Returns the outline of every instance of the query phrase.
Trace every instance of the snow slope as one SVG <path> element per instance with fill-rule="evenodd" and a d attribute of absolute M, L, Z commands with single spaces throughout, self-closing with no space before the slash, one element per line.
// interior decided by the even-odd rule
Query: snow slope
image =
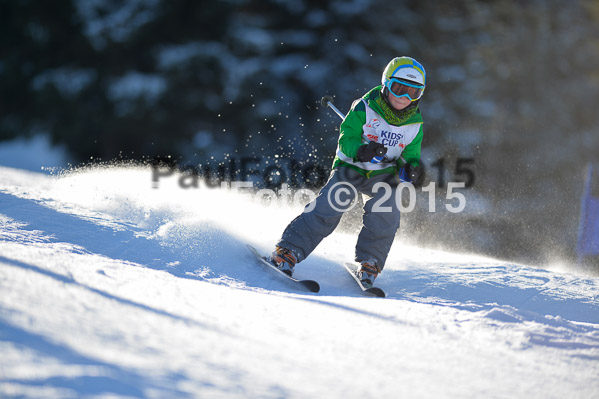
<path fill-rule="evenodd" d="M 599 278 L 514 264 L 469 255 L 445 253 L 395 243 L 379 284 L 389 295 L 384 299 L 362 297 L 340 263 L 351 259 L 356 236 L 334 233 L 296 271 L 298 277 L 318 279 L 322 288 L 319 294 L 298 291 L 254 262 L 244 244 L 250 243 L 266 253 L 301 206 L 265 205 L 244 194 L 206 188 L 181 190 L 175 177 L 162 180 L 158 189 L 152 188 L 151 171 L 142 167 L 97 167 L 57 177 L 0 167 L 0 397 L 69 397 L 328 398 L 398 397 L 421 398 L 586 398 L 599 397 Z"/>

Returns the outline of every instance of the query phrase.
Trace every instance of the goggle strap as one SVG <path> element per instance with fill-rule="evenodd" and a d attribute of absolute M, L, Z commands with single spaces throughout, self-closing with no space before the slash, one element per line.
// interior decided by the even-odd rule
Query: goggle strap
<path fill-rule="evenodd" d="M 405 81 L 400 80 L 396 78 L 391 78 L 392 79 L 389 79 L 390 85 L 392 81 L 393 82 L 396 82 L 403 85 L 416 88 L 424 89 L 425 87 L 424 85 L 409 83 Z"/>

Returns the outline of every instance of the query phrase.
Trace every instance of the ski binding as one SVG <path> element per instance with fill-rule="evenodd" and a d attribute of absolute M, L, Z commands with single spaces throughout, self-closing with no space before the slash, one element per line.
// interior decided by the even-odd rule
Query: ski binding
<path fill-rule="evenodd" d="M 381 297 L 382 298 L 386 297 L 385 292 L 381 289 L 377 287 L 371 286 L 373 287 L 368 287 L 363 284 L 358 277 L 357 272 L 357 268 L 354 264 L 350 263 L 345 263 L 344 266 L 345 268 L 355 281 L 364 293 L 377 297 Z"/>
<path fill-rule="evenodd" d="M 266 266 L 275 271 L 280 275 L 285 277 L 289 281 L 298 284 L 309 291 L 316 293 L 320 291 L 320 287 L 317 281 L 309 280 L 299 280 L 287 274 L 280 270 L 257 251 L 253 246 L 247 245 L 248 248 L 260 263 Z"/>

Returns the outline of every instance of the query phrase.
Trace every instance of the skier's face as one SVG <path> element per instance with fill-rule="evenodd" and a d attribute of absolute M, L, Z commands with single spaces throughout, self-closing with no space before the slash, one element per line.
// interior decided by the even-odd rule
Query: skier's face
<path fill-rule="evenodd" d="M 391 105 L 397 110 L 401 110 L 407 107 L 412 102 L 406 97 L 397 97 L 389 93 L 388 94 L 388 99 Z"/>

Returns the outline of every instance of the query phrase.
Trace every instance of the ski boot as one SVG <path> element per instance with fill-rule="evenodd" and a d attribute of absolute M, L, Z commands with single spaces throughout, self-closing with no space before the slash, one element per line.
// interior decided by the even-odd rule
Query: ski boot
<path fill-rule="evenodd" d="M 283 247 L 276 246 L 275 250 L 271 255 L 270 261 L 280 270 L 290 276 L 293 276 L 294 267 L 297 262 L 297 258 L 291 250 Z"/>
<path fill-rule="evenodd" d="M 367 288 L 371 288 L 376 278 L 381 271 L 381 270 L 374 262 L 370 261 L 362 261 L 357 273 L 358 277 L 361 281 L 363 286 Z"/>

